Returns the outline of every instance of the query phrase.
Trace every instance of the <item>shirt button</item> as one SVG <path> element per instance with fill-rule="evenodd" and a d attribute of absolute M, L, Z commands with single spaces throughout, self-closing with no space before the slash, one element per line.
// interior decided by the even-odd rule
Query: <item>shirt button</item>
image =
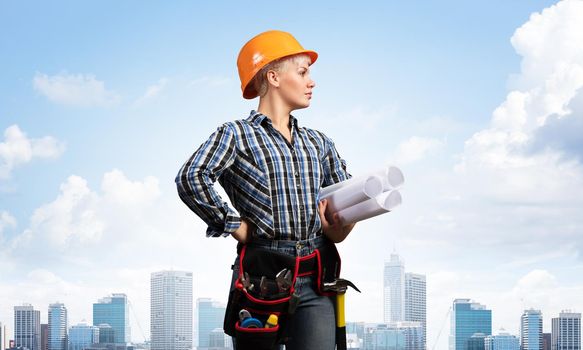
<path fill-rule="evenodd" d="M 297 170 L 295 173 L 296 178 L 297 177 L 299 177 L 299 173 Z"/>

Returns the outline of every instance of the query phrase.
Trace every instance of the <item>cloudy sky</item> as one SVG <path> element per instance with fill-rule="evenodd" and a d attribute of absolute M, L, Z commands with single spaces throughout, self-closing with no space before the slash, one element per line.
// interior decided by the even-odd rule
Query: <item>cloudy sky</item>
<path fill-rule="evenodd" d="M 293 33 L 303 45 L 321 54 L 311 73 L 317 84 L 310 109 L 295 112 L 301 124 L 321 130 L 332 137 L 354 176 L 388 163 L 402 167 L 406 177 L 402 208 L 359 224 L 340 246 L 345 277 L 354 281 L 364 293 L 348 295 L 347 318 L 351 321 L 382 321 L 382 264 L 395 249 L 405 261 L 406 270 L 428 276 L 428 346 L 446 350 L 449 327 L 448 311 L 454 298 L 471 298 L 493 309 L 493 332 L 503 328 L 517 335 L 521 311 L 531 307 L 543 310 L 545 332 L 550 330 L 550 319 L 564 309 L 583 312 L 583 215 L 583 21 L 583 0 L 521 1 L 441 2 L 290 3 L 281 5 L 260 1 L 252 8 L 248 4 L 176 2 L 171 5 L 138 1 L 65 3 L 2 2 L 0 10 L 0 322 L 12 326 L 13 306 L 28 302 L 40 310 L 45 323 L 48 303 L 63 301 L 69 310 L 69 324 L 92 319 L 92 302 L 113 292 L 127 293 L 132 304 L 132 340 L 149 339 L 149 273 L 164 269 L 194 271 L 194 296 L 226 300 L 235 242 L 232 238 L 205 238 L 205 225 L 178 200 L 173 177 L 190 154 L 224 121 L 246 117 L 258 102 L 241 99 L 235 61 L 242 43 L 263 30 L 280 29 Z"/>

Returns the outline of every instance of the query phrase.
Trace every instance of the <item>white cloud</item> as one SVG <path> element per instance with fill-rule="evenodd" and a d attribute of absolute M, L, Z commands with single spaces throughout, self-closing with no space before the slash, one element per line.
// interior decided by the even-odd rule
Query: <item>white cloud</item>
<path fill-rule="evenodd" d="M 65 303 L 70 312 L 72 324 L 91 317 L 91 303 L 113 292 L 127 293 L 133 306 L 131 318 L 133 339 L 143 341 L 140 327 L 148 337 L 149 330 L 149 280 L 151 272 L 167 269 L 195 271 L 194 297 L 212 297 L 225 302 L 236 243 L 232 238 L 209 239 L 205 237 L 206 226 L 182 204 L 174 192 L 166 200 L 162 195 L 158 179 L 150 176 L 139 180 L 130 179 L 120 170 L 115 169 L 104 174 L 99 187 L 95 190 L 83 177 L 72 175 L 61 184 L 59 193 L 55 199 L 37 208 L 31 216 L 29 224 L 15 237 L 0 246 L 0 284 L 8 287 L 0 289 L 0 314 L 9 314 L 12 306 L 27 302 L 44 312 L 49 304 L 58 300 Z M 12 226 L 12 217 L 0 214 L 4 219 Z"/>
<path fill-rule="evenodd" d="M 141 207 L 153 203 L 160 195 L 159 182 L 157 178 L 150 176 L 146 177 L 143 181 L 130 181 L 119 169 L 115 169 L 105 174 L 104 174 L 101 188 L 103 192 L 104 199 L 121 206 L 136 207 Z"/>
<path fill-rule="evenodd" d="M 60 187 L 60 193 L 54 201 L 43 205 L 35 210 L 31 218 L 29 227 L 14 239 L 12 243 L 13 249 L 30 249 L 41 255 L 46 255 L 55 252 L 71 252 L 63 256 L 84 258 L 83 253 L 88 253 L 91 249 L 104 248 L 104 235 L 106 239 L 114 238 L 115 234 L 110 231 L 121 230 L 132 230 L 132 225 L 140 226 L 139 222 L 147 209 L 152 206 L 161 193 L 158 184 L 158 180 L 153 177 L 147 177 L 142 181 L 131 181 L 119 170 L 115 169 L 103 175 L 100 194 L 90 189 L 85 179 L 75 175 L 70 176 Z"/>
<path fill-rule="evenodd" d="M 475 183 L 479 182 L 478 190 L 482 195 L 508 201 L 538 201 L 575 200 L 583 195 L 583 168 L 580 162 L 565 155 L 565 150 L 550 146 L 560 144 L 548 138 L 552 134 L 557 140 L 560 129 L 544 134 L 540 131 L 548 129 L 547 124 L 551 121 L 562 120 L 563 129 L 583 124 L 565 121 L 581 120 L 583 109 L 575 110 L 569 106 L 583 90 L 583 46 L 572 43 L 583 42 L 583 22 L 579 20 L 583 14 L 583 2 L 566 0 L 531 16 L 529 21 L 515 31 L 511 41 L 518 53 L 522 55 L 522 72 L 516 79 L 517 89 L 509 92 L 505 100 L 493 113 L 490 128 L 476 132 L 466 143 L 464 152 L 456 169 L 460 174 L 473 178 Z M 572 141 L 570 145 L 580 144 Z"/>
<path fill-rule="evenodd" d="M 7 228 L 9 227 L 14 228 L 17 226 L 17 222 L 15 218 L 8 212 L 3 210 L 4 211 L 0 211 L 0 244 L 4 243 L 3 242 L 3 231 Z"/>
<path fill-rule="evenodd" d="M 63 153 L 65 148 L 64 144 L 51 136 L 47 136 L 37 139 L 28 138 L 26 134 L 16 125 L 12 125 L 5 130 L 4 135 L 4 141 L 0 143 L 0 179 L 5 179 L 10 177 L 12 170 L 18 166 L 29 162 L 36 158 L 45 159 L 52 159 L 57 158 Z"/>
<path fill-rule="evenodd" d="M 150 100 L 151 100 L 155 98 L 160 95 L 161 92 L 165 89 L 168 82 L 168 78 L 161 78 L 157 83 L 152 85 L 147 88 L 145 93 L 139 98 L 135 101 L 134 106 L 138 106 L 143 104 Z"/>
<path fill-rule="evenodd" d="M 78 176 L 73 175 L 68 178 L 66 182 L 61 185 L 59 194 L 55 200 L 36 209 L 30 220 L 30 226 L 13 240 L 13 249 L 25 249 L 30 247 L 39 253 L 49 250 L 51 252 L 62 252 L 68 249 L 77 247 L 84 244 L 99 241 L 105 228 L 105 224 L 98 216 L 95 208 L 99 201 L 98 196 L 89 189 L 85 180 Z"/>
<path fill-rule="evenodd" d="M 443 141 L 433 138 L 426 138 L 414 136 L 403 142 L 397 147 L 396 160 L 399 164 L 406 164 L 415 162 L 421 160 L 432 153 L 436 152 L 442 148 L 444 144 Z"/>
<path fill-rule="evenodd" d="M 33 80 L 34 88 L 53 102 L 65 105 L 85 107 L 105 107 L 115 105 L 120 101 L 120 97 L 115 93 L 106 89 L 104 82 L 97 80 L 92 74 L 62 74 L 51 76 L 44 74 L 37 73 Z"/>

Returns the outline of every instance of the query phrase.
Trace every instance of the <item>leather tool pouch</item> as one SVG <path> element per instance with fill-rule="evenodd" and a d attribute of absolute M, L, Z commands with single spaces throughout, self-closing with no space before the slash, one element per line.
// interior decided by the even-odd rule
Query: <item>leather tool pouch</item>
<path fill-rule="evenodd" d="M 244 245 L 239 253 L 239 276 L 230 292 L 224 320 L 224 332 L 236 338 L 237 350 L 265 350 L 276 349 L 279 344 L 284 342 L 286 334 L 286 326 L 293 315 L 299 300 L 294 288 L 297 277 L 317 274 L 315 289 L 322 295 L 334 295 L 336 294 L 323 292 L 321 286 L 323 282 L 332 281 L 340 274 L 340 259 L 334 244 L 330 242 L 306 257 L 295 257 L 272 250 L 251 245 Z M 278 325 L 271 328 L 243 328 L 240 323 L 239 312 L 243 309 L 249 311 L 253 318 L 257 318 L 263 325 L 271 313 L 278 316 Z M 276 275 L 285 268 L 292 272 L 291 285 L 288 289 L 282 290 L 276 282 Z M 264 287 L 262 291 L 261 282 L 261 277 L 265 275 Z M 244 283 L 246 273 L 249 278 L 248 283 Z"/>

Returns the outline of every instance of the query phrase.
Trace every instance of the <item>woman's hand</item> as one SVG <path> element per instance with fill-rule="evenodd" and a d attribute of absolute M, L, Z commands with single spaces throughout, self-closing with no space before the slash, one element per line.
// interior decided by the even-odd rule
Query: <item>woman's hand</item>
<path fill-rule="evenodd" d="M 323 233 L 331 240 L 335 243 L 339 243 L 343 241 L 351 231 L 355 225 L 354 223 L 343 226 L 342 225 L 339 218 L 337 213 L 333 213 L 332 218 L 327 218 L 325 213 L 328 201 L 325 199 L 319 202 L 319 214 L 322 224 Z"/>
<path fill-rule="evenodd" d="M 253 225 L 248 223 L 245 219 L 241 219 L 241 223 L 239 227 L 236 231 L 231 234 L 237 241 L 244 244 L 249 242 L 251 240 L 252 236 L 253 229 Z"/>

